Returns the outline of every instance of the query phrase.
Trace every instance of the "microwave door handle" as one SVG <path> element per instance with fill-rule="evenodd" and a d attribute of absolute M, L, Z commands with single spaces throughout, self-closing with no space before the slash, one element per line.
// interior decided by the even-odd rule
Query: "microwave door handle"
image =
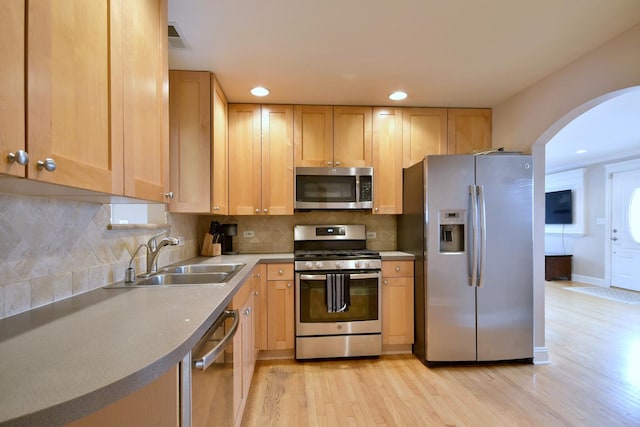
<path fill-rule="evenodd" d="M 224 314 L 219 318 L 211 329 L 209 334 L 206 337 L 206 341 L 216 331 L 223 321 L 230 317 L 234 318 L 230 329 L 227 333 L 213 349 L 199 359 L 192 360 L 192 365 L 197 369 L 202 370 L 206 370 L 219 356 L 223 352 L 225 348 L 233 339 L 238 327 L 240 318 L 238 310 L 225 310 Z"/>

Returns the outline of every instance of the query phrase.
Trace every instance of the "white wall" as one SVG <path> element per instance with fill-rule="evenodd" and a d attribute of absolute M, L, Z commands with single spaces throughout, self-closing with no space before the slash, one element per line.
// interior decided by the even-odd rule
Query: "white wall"
<path fill-rule="evenodd" d="M 584 111 L 615 95 L 616 91 L 640 85 L 640 28 L 639 24 L 554 73 L 493 108 L 493 146 L 533 153 L 534 159 L 534 237 L 534 303 L 535 329 L 534 333 L 535 359 L 536 363 L 545 363 L 548 359 L 548 352 L 545 346 L 544 323 L 544 145 L 565 125 Z"/>

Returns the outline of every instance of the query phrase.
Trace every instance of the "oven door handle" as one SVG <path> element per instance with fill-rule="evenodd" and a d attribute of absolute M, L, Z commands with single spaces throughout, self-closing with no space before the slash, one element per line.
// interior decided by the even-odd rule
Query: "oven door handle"
<path fill-rule="evenodd" d="M 193 359 L 192 364 L 196 369 L 205 370 L 216 360 L 225 348 L 231 341 L 233 339 L 238 327 L 240 318 L 238 310 L 225 310 L 223 314 L 219 317 L 206 335 L 200 342 L 202 343 L 209 340 L 211 336 L 222 324 L 227 318 L 233 318 L 233 322 L 230 329 L 215 347 L 199 359 Z"/>
<path fill-rule="evenodd" d="M 366 279 L 378 279 L 381 273 L 377 272 L 375 273 L 358 273 L 352 274 L 346 273 L 344 274 L 349 274 L 349 278 L 357 280 Z M 300 274 L 300 280 L 307 280 L 326 281 L 326 274 L 313 275 L 311 274 Z"/>

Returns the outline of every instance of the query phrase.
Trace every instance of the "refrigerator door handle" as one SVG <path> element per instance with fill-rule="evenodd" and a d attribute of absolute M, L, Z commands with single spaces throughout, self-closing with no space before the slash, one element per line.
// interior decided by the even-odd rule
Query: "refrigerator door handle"
<path fill-rule="evenodd" d="M 474 185 L 470 185 L 469 190 L 471 198 L 471 214 L 472 248 L 469 255 L 471 258 L 471 263 L 470 287 L 478 287 L 478 227 L 478 210 L 477 187 Z"/>
<path fill-rule="evenodd" d="M 486 253 L 486 211 L 484 189 L 484 185 L 478 185 L 478 193 L 479 199 L 478 201 L 480 217 L 479 219 L 480 227 L 480 254 L 479 252 L 480 266 L 478 286 L 480 288 L 484 287 L 485 281 Z"/>

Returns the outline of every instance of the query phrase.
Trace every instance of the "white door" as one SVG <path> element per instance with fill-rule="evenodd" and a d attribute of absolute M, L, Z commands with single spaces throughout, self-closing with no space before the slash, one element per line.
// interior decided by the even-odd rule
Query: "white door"
<path fill-rule="evenodd" d="M 640 170 L 631 170 L 612 174 L 611 237 L 612 241 L 611 248 L 611 286 L 640 291 Z"/>

